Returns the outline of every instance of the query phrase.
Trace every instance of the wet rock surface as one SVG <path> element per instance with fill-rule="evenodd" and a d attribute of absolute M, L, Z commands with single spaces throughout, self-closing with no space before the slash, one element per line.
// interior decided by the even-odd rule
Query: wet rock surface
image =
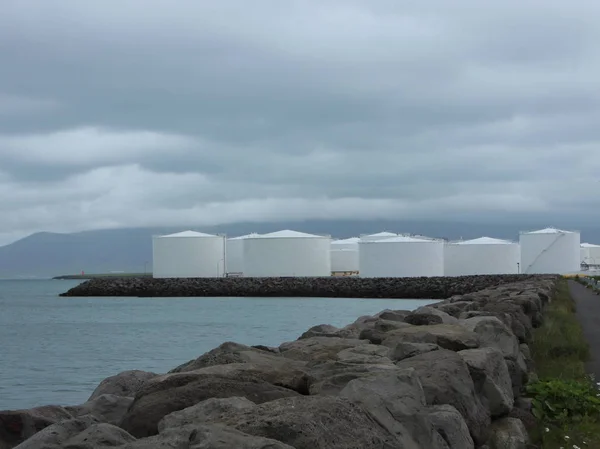
<path fill-rule="evenodd" d="M 533 329 L 542 323 L 545 304 L 553 297 L 558 276 L 527 276 L 491 277 L 481 276 L 455 280 L 369 280 L 370 289 L 381 283 L 379 293 L 366 295 L 373 298 L 396 292 L 398 297 L 433 297 L 447 295 L 445 300 L 413 311 L 385 310 L 373 316 L 361 317 L 342 329 L 324 324 L 312 327 L 294 341 L 273 348 L 228 342 L 163 374 L 129 370 L 103 380 L 85 404 L 66 407 L 48 406 L 28 410 L 0 411 L 0 449 L 88 449 L 104 447 L 137 448 L 246 449 L 452 449 L 526 447 L 532 418 L 521 389 L 534 369 L 528 347 Z M 134 280 L 102 281 L 83 284 L 83 291 L 97 296 L 99 291 L 132 294 L 118 285 L 156 293 L 165 293 L 155 285 L 177 285 Z M 422 294 L 412 290 L 429 283 L 435 287 Z M 201 284 L 186 281 L 190 295 Z M 339 296 L 357 296 L 341 289 Z M 180 290 L 167 290 L 175 295 L 183 296 Z"/>
<path fill-rule="evenodd" d="M 483 289 L 514 282 L 535 279 L 533 275 L 482 275 L 478 276 L 444 277 L 394 278 L 319 277 L 315 278 L 180 278 L 175 279 L 131 278 L 94 279 L 86 281 L 62 294 L 61 296 L 130 296 L 153 297 L 304 297 L 383 298 L 426 299 L 444 299 L 456 295 L 463 295 Z"/>

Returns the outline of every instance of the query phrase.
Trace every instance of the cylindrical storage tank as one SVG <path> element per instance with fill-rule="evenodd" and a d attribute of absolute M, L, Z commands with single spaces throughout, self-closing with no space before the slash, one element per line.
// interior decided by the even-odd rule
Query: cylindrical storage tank
<path fill-rule="evenodd" d="M 357 237 L 350 238 L 337 240 L 331 240 L 331 249 L 334 250 L 348 249 L 358 251 L 358 244 L 361 239 Z"/>
<path fill-rule="evenodd" d="M 487 237 L 482 237 L 477 239 L 447 243 L 444 249 L 444 276 L 480 275 L 503 274 L 516 274 L 519 272 L 520 256 L 520 248 L 518 243 L 504 240 Z"/>
<path fill-rule="evenodd" d="M 331 240 L 330 236 L 315 235 L 289 230 L 285 230 L 276 232 L 249 237 L 244 240 L 244 277 L 312 277 L 331 276 L 330 244 Z"/>
<path fill-rule="evenodd" d="M 600 265 L 600 245 L 593 244 L 589 243 L 581 243 L 581 262 L 590 265 Z"/>
<path fill-rule="evenodd" d="M 153 278 L 188 278 L 211 277 L 223 277 L 225 272 L 225 237 L 192 231 L 186 231 L 178 233 L 153 237 Z"/>
<path fill-rule="evenodd" d="M 233 275 L 242 276 L 244 272 L 244 266 L 243 262 L 244 256 L 244 240 L 247 238 L 258 235 L 257 233 L 250 234 L 227 239 L 226 248 L 227 275 Z"/>
<path fill-rule="evenodd" d="M 547 228 L 541 230 L 529 232 L 520 232 L 520 238 L 521 260 L 521 272 L 525 274 L 566 274 L 580 271 L 581 267 L 581 260 L 580 233 L 576 231 L 568 231 L 551 228 Z"/>
<path fill-rule="evenodd" d="M 428 239 L 420 239 L 404 236 L 400 236 L 384 240 L 364 241 L 359 242 L 359 277 L 397 277 L 444 276 L 444 242 L 440 240 Z"/>
<path fill-rule="evenodd" d="M 360 241 L 375 241 L 384 240 L 396 237 L 398 237 L 398 234 L 393 233 L 385 231 L 383 232 L 378 232 L 380 233 L 361 235 L 360 237 Z"/>
<path fill-rule="evenodd" d="M 332 249 L 330 253 L 331 259 L 331 269 L 332 273 L 338 273 L 359 272 L 359 253 L 358 249 Z"/>

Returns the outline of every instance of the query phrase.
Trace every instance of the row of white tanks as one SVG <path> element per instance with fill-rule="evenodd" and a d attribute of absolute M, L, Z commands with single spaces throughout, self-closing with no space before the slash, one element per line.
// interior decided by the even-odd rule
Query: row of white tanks
<path fill-rule="evenodd" d="M 251 277 L 276 277 L 289 276 L 298 277 L 329 276 L 333 273 L 358 274 L 363 277 L 453 276 L 482 274 L 545 273 L 570 273 L 579 271 L 583 259 L 600 262 L 600 245 L 580 244 L 579 232 L 547 228 L 542 230 L 520 233 L 519 243 L 487 237 L 472 240 L 448 242 L 443 240 L 413 235 L 409 236 L 385 232 L 340 240 L 331 240 L 331 236 L 317 235 L 287 230 L 264 234 L 251 234 L 233 238 L 190 231 L 155 237 L 153 241 L 153 277 L 221 277 L 227 275 Z"/>

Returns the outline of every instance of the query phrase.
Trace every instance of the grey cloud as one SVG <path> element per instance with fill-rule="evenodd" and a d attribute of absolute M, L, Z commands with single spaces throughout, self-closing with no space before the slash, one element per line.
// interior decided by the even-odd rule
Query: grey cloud
<path fill-rule="evenodd" d="M 11 0 L 4 5 L 0 26 L 0 169 L 10 174 L 10 181 L 0 179 L 0 187 L 15 193 L 0 198 L 0 211 L 10 211 L 12 218 L 0 233 L 40 229 L 170 223 L 201 215 L 208 223 L 257 217 L 272 219 L 279 213 L 298 218 L 386 216 L 445 217 L 454 214 L 488 220 L 491 208 L 515 219 L 569 213 L 584 221 L 597 214 L 598 200 L 589 187 L 599 170 L 600 58 L 595 48 L 600 35 L 595 22 L 600 6 L 586 1 L 493 2 L 483 7 L 475 0 L 416 2 L 333 0 L 294 2 L 225 0 L 218 3 L 126 0 L 98 2 Z"/>

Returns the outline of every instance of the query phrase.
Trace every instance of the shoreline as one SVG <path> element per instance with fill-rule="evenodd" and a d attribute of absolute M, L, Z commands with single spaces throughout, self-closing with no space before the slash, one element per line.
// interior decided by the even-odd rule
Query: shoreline
<path fill-rule="evenodd" d="M 482 277 L 465 279 L 447 278 L 394 280 L 396 287 L 405 289 L 430 284 L 452 290 L 472 288 L 484 283 L 497 283 L 475 291 L 453 295 L 442 301 L 410 311 L 386 309 L 373 316 L 364 316 L 341 328 L 324 324 L 313 326 L 295 340 L 282 343 L 277 347 L 251 346 L 227 342 L 165 373 L 126 371 L 102 380 L 85 404 L 63 407 L 53 405 L 26 410 L 0 411 L 0 447 L 11 448 L 27 440 L 23 447 L 96 447 L 109 440 L 124 449 L 176 447 L 183 441 L 190 446 L 215 443 L 206 447 L 271 447 L 279 449 L 336 449 L 349 448 L 400 449 L 406 447 L 434 449 L 500 447 L 510 440 L 517 447 L 526 447 L 537 424 L 525 389 L 536 373 L 529 346 L 536 331 L 544 322 L 545 309 L 556 297 L 560 276 L 520 276 L 516 282 L 507 277 Z M 146 280 L 103 281 L 103 285 L 124 282 L 128 285 L 144 285 Z M 375 287 L 390 279 L 369 279 Z"/>
<path fill-rule="evenodd" d="M 193 278 L 161 279 L 133 277 L 129 278 L 97 278 L 86 281 L 61 294 L 62 297 L 226 297 L 314 297 L 337 298 L 380 298 L 403 299 L 445 299 L 455 295 L 462 295 L 509 283 L 539 279 L 538 275 L 481 275 L 479 276 L 444 277 L 399 278 L 362 278 L 346 277 L 294 278 Z"/>

